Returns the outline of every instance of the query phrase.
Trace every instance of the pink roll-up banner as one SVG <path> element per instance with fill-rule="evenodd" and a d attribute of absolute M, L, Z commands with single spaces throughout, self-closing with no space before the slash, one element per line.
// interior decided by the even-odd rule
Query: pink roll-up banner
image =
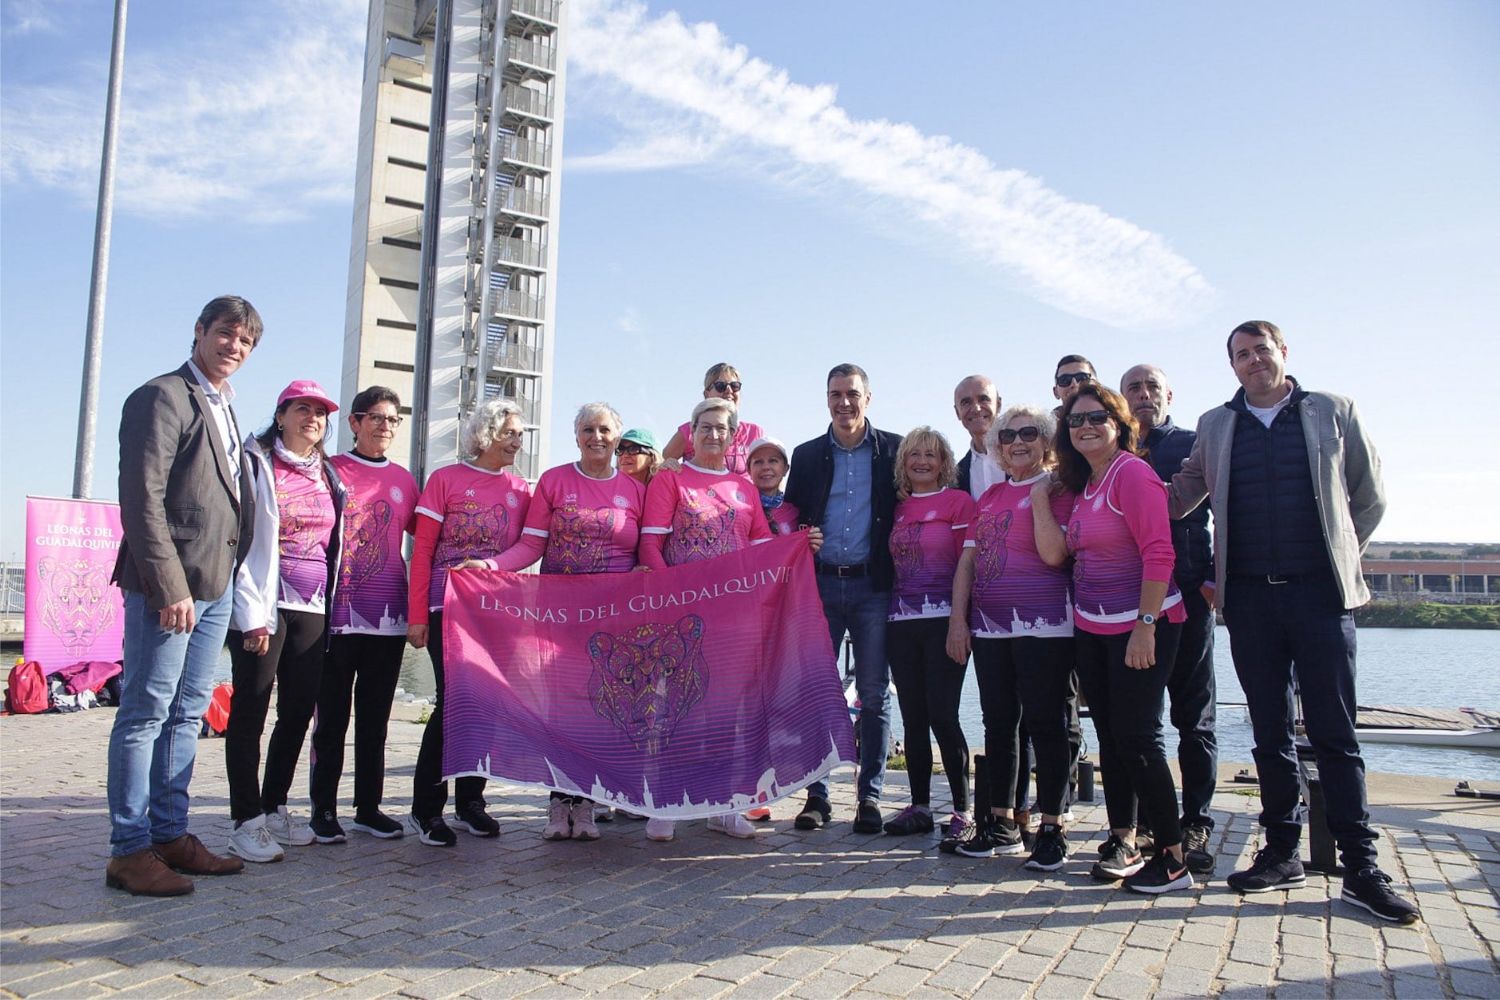
<path fill-rule="evenodd" d="M 813 570 L 806 534 L 799 533 L 723 556 L 662 571 L 585 575 L 525 575 L 477 570 L 454 571 L 448 578 L 443 615 L 445 776 L 478 775 L 580 795 L 644 815 L 688 819 L 744 810 L 788 796 L 841 764 L 855 761 L 853 730 Z"/>
<path fill-rule="evenodd" d="M 112 502 L 28 496 L 26 514 L 24 653 L 27 660 L 37 660 L 46 672 L 84 660 L 113 661 L 121 659 L 123 646 L 123 594 L 109 582 L 123 537 L 118 504 Z"/>

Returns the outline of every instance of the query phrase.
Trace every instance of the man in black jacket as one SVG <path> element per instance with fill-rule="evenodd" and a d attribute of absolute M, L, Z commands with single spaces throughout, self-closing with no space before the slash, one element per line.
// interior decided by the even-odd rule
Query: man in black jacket
<path fill-rule="evenodd" d="M 859 720 L 860 754 L 855 832 L 878 833 L 883 827 L 879 807 L 890 728 L 889 667 L 885 651 L 885 629 L 895 569 L 888 545 L 896 499 L 893 468 L 901 436 L 875 429 L 865 417 L 871 397 L 867 374 L 856 364 L 840 364 L 828 372 L 827 403 L 832 420 L 827 433 L 798 446 L 793 453 L 785 500 L 797 508 L 801 525 L 820 527 L 825 538 L 816 563 L 820 594 L 835 650 L 840 646 L 847 630 L 853 643 L 856 687 L 860 702 Z M 795 821 L 798 829 L 817 829 L 832 818 L 825 782 L 809 785 L 807 802 Z"/>
<path fill-rule="evenodd" d="M 1218 758 L 1215 731 L 1216 684 L 1213 659 L 1214 611 L 1203 590 L 1213 593 L 1213 567 L 1208 504 L 1171 523 L 1176 559 L 1174 574 L 1188 615 L 1168 682 L 1170 719 L 1179 736 L 1178 757 L 1181 771 L 1183 844 L 1188 868 L 1198 874 L 1212 873 L 1215 861 L 1206 848 L 1214 825 L 1209 810 L 1216 784 Z M 1178 427 L 1168 414 L 1172 393 L 1166 375 L 1155 365 L 1141 364 L 1129 369 L 1121 379 L 1121 391 L 1141 427 L 1148 460 L 1159 478 L 1168 483 L 1191 452 L 1197 433 Z"/>
<path fill-rule="evenodd" d="M 957 465 L 957 488 L 969 493 L 976 502 L 990 486 L 1005 479 L 1005 474 L 995 459 L 986 452 L 985 439 L 1002 406 L 1000 396 L 993 380 L 986 376 L 977 374 L 965 377 L 954 389 L 954 409 L 956 415 L 970 436 L 970 450 Z"/>

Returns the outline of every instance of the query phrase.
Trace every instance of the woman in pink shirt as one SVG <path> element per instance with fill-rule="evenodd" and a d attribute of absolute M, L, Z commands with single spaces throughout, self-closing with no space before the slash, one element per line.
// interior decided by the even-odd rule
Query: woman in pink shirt
<path fill-rule="evenodd" d="M 748 475 L 748 457 L 750 444 L 764 436 L 764 431 L 757 424 L 739 420 L 735 427 L 733 437 L 725 447 L 724 462 L 728 470 L 740 475 Z M 720 398 L 730 401 L 738 409 L 742 384 L 738 371 L 727 363 L 719 363 L 709 368 L 704 377 L 703 399 Z M 662 451 L 662 458 L 674 464 L 679 460 L 692 461 L 696 455 L 691 424 L 685 423 L 679 427 Z"/>
<path fill-rule="evenodd" d="M 1165 690 L 1186 613 L 1172 576 L 1174 564 L 1165 489 L 1149 465 L 1133 453 L 1140 439 L 1139 428 L 1122 396 L 1091 381 L 1061 407 L 1068 432 L 1059 438 L 1057 479 L 1078 495 L 1064 534 L 1046 503 L 1048 484 L 1039 482 L 1031 488 L 1039 551 L 1051 565 L 1062 566 L 1071 555 L 1077 672 L 1100 740 L 1101 765 L 1108 776 L 1104 792 L 1112 832 L 1092 873 L 1100 879 L 1123 879 L 1127 888 L 1153 895 L 1192 887 L 1193 880 L 1184 863 L 1175 783 L 1165 757 L 1161 720 Z M 1135 843 L 1137 800 L 1158 839 L 1158 854 L 1147 864 Z"/>
<path fill-rule="evenodd" d="M 685 462 L 680 470 L 662 469 L 647 489 L 640 548 L 641 564 L 654 570 L 725 555 L 773 538 L 760 502 L 758 491 L 745 476 L 726 469 L 725 456 L 735 433 L 737 416 L 732 401 L 711 396 L 693 408 L 690 424 L 694 447 L 694 461 Z M 733 813 L 708 818 L 708 829 L 743 838 L 754 837 L 754 826 L 741 814 Z M 654 840 L 672 840 L 674 827 L 672 820 L 652 818 L 647 825 L 647 836 Z"/>
<path fill-rule="evenodd" d="M 620 416 L 610 405 L 598 401 L 582 406 L 573 420 L 579 461 L 551 468 L 540 476 L 519 543 L 484 565 L 497 570 L 518 571 L 541 558 L 541 573 L 580 574 L 632 572 L 637 566 L 637 548 L 646 490 L 639 480 L 610 465 L 623 429 Z M 550 795 L 548 819 L 541 834 L 545 840 L 597 840 L 600 836 L 594 812 L 595 802 L 581 795 L 554 791 Z"/>
<path fill-rule="evenodd" d="M 532 490 L 526 480 L 510 470 L 522 445 L 524 431 L 520 408 L 510 401 L 492 400 L 477 406 L 464 425 L 461 450 L 469 459 L 437 470 L 429 478 L 417 503 L 417 527 L 411 562 L 408 605 L 408 640 L 414 647 L 429 649 L 436 683 L 436 700 L 425 729 L 415 768 L 412 813 L 423 844 L 453 847 L 457 838 L 442 817 L 449 793 L 442 775 L 444 672 L 442 644 L 442 612 L 447 573 L 460 565 L 497 556 L 517 542 L 526 516 Z M 478 837 L 498 836 L 499 824 L 486 813 L 483 795 L 486 779 L 471 774 L 455 779 L 455 825 Z"/>
<path fill-rule="evenodd" d="M 954 574 L 976 506 L 967 491 L 951 488 L 957 477 L 953 450 L 943 435 L 923 425 L 905 435 L 894 459 L 897 500 L 889 543 L 895 570 L 886 636 L 887 654 L 903 720 L 912 802 L 884 824 L 886 834 L 896 836 L 931 833 L 935 828 L 930 802 L 933 738 L 937 743 L 950 787 L 953 815 L 947 829 L 955 834 L 969 824 L 969 750 L 959 722 L 959 706 L 968 657 L 954 661 L 944 648 L 953 596 Z"/>

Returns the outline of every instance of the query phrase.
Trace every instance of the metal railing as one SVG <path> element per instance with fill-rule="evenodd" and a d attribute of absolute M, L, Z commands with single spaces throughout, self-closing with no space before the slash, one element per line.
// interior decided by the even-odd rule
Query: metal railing
<path fill-rule="evenodd" d="M 550 72 L 556 70 L 556 50 L 517 36 L 507 36 L 503 55 L 506 60 L 527 64 Z"/>
<path fill-rule="evenodd" d="M 550 168 L 550 144 L 542 142 L 510 136 L 506 136 L 499 142 L 500 156 L 504 159 L 508 159 L 533 166 Z"/>
<path fill-rule="evenodd" d="M 545 266 L 546 244 L 535 241 L 529 241 L 513 237 L 508 237 L 495 240 L 494 245 L 495 262 L 530 268 L 539 269 Z"/>
<path fill-rule="evenodd" d="M 503 198 L 497 203 L 497 209 L 501 211 L 526 214 L 543 217 L 547 216 L 548 199 L 545 193 L 510 186 L 505 189 Z"/>
<path fill-rule="evenodd" d="M 546 21 L 554 25 L 558 23 L 559 3 L 555 0 L 511 0 L 511 12 Z"/>
<path fill-rule="evenodd" d="M 506 109 L 533 116 L 548 118 L 552 117 L 552 102 L 545 93 L 537 90 L 512 84 L 503 87 L 503 102 Z"/>
<path fill-rule="evenodd" d="M 505 288 L 492 290 L 490 298 L 492 315 L 516 317 L 527 319 L 540 319 L 542 314 L 542 298 L 516 289 Z"/>
<path fill-rule="evenodd" d="M 492 367 L 515 369 L 525 371 L 540 371 L 540 351 L 536 348 L 527 345 L 509 341 L 492 341 L 490 347 L 490 362 Z"/>

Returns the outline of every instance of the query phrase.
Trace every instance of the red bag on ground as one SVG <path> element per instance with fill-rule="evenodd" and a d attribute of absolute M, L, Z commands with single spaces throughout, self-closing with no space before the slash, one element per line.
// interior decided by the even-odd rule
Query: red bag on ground
<path fill-rule="evenodd" d="M 222 735 L 226 732 L 230 714 L 230 709 L 233 687 L 231 683 L 220 683 L 212 692 L 210 704 L 204 716 L 204 722 L 214 735 Z"/>
<path fill-rule="evenodd" d="M 47 684 L 40 662 L 33 660 L 16 664 L 9 674 L 5 699 L 6 710 L 13 714 L 36 714 L 46 712 L 51 707 Z"/>

